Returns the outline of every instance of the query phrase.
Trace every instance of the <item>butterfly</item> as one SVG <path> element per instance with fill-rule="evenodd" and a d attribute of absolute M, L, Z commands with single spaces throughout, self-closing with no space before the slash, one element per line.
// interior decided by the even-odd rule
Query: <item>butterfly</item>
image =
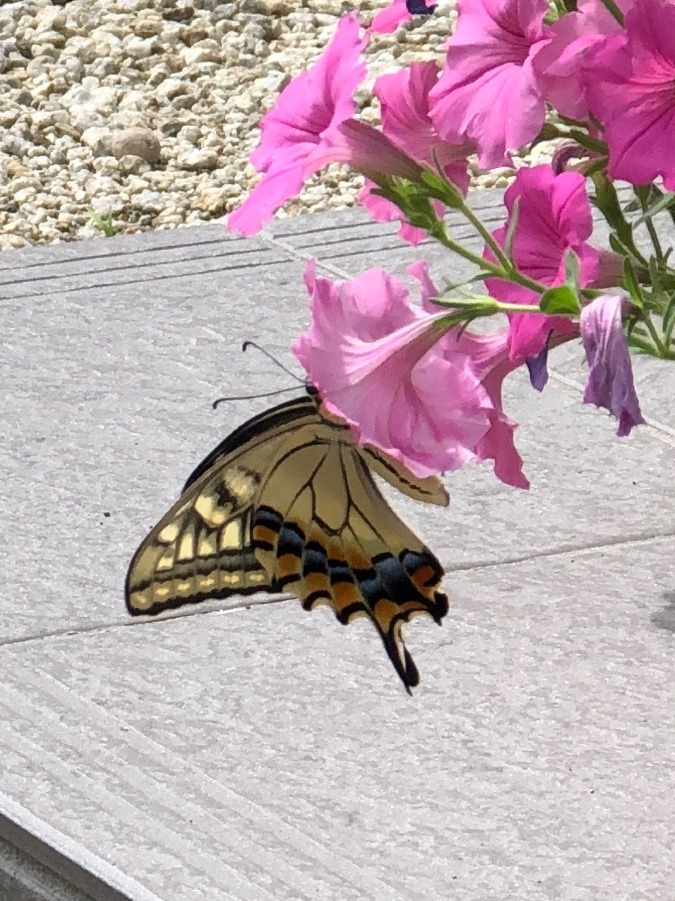
<path fill-rule="evenodd" d="M 327 603 L 343 625 L 363 614 L 374 624 L 395 669 L 408 692 L 419 682 L 419 674 L 401 636 L 402 625 L 416 614 L 429 614 L 439 625 L 448 608 L 447 596 L 438 589 L 444 572 L 438 560 L 387 504 L 372 476 L 375 472 L 409 497 L 445 506 L 449 496 L 438 477 L 417 478 L 391 456 L 373 447 L 359 445 L 348 423 L 326 411 L 315 388 L 309 385 L 307 395 L 275 406 L 241 425 L 208 454 L 187 479 L 180 498 L 144 539 L 131 561 L 126 580 L 126 604 L 131 615 L 151 614 L 203 600 L 262 591 L 272 593 L 288 591 L 298 597 L 306 611 Z"/>

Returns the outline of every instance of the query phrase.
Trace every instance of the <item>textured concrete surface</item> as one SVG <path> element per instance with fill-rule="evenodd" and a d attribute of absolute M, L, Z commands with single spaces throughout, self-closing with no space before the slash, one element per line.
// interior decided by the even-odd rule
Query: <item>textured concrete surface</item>
<path fill-rule="evenodd" d="M 233 401 L 212 411 L 212 398 L 288 387 L 290 379 L 255 352 L 240 353 L 242 340 L 255 340 L 299 371 L 287 348 L 308 319 L 302 273 L 306 257 L 316 255 L 329 275 L 355 274 L 374 264 L 398 270 L 424 254 L 441 275 L 444 261 L 436 248 L 408 249 L 357 212 L 284 220 L 254 241 L 227 237 L 219 225 L 1 254 L 3 309 L 0 412 L 4 431 L 0 504 L 5 566 L 0 612 L 0 834 L 19 845 L 31 837 L 29 853 L 94 897 L 195 901 L 227 899 L 601 899 L 675 899 L 673 685 L 675 681 L 675 461 L 675 369 L 650 360 L 636 361 L 642 404 L 651 424 L 620 441 L 608 416 L 580 404 L 584 378 L 581 347 L 566 347 L 553 360 L 554 375 L 542 396 L 532 391 L 521 373 L 507 381 L 507 409 L 522 424 L 516 437 L 533 486 L 529 493 L 506 488 L 484 466 L 448 476 L 452 504 L 446 511 L 392 498 L 445 564 L 451 608 L 442 628 L 418 619 L 405 632 L 423 681 L 412 700 L 404 694 L 372 628 L 361 620 L 345 629 L 325 610 L 306 615 L 295 600 L 235 599 L 147 623 L 128 619 L 122 597 L 125 569 L 140 539 L 175 497 L 194 464 L 231 429 L 272 400 Z M 497 199 L 486 192 L 476 202 L 497 222 Z M 20 820 L 24 838 L 5 834 Z"/>

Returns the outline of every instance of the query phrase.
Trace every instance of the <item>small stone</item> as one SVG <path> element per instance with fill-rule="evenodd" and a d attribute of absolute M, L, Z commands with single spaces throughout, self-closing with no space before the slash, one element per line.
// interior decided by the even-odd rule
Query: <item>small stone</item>
<path fill-rule="evenodd" d="M 97 126 L 93 126 L 82 132 L 80 139 L 82 143 L 90 148 L 95 156 L 108 156 L 112 154 L 112 136 L 110 132 L 107 128 Z"/>
<path fill-rule="evenodd" d="M 26 175 L 30 173 L 30 169 L 24 165 L 18 160 L 9 158 L 5 163 L 5 169 L 6 173 L 9 178 L 14 178 L 22 175 Z"/>
<path fill-rule="evenodd" d="M 201 130 L 198 126 L 192 125 L 184 126 L 178 133 L 178 138 L 183 141 L 190 144 L 195 145 L 200 141 L 201 135 Z"/>
<path fill-rule="evenodd" d="M 0 236 L 1 246 L 3 250 L 10 249 L 19 249 L 30 246 L 30 242 L 21 236 L 10 234 Z"/>
<path fill-rule="evenodd" d="M 8 128 L 14 125 L 20 115 L 20 111 L 15 108 L 9 108 L 5 109 L 0 109 L 0 128 Z"/>
<path fill-rule="evenodd" d="M 224 188 L 208 188 L 198 193 L 193 204 L 195 209 L 216 216 L 224 215 L 227 211 L 230 201 Z"/>
<path fill-rule="evenodd" d="M 171 21 L 189 21 L 193 19 L 195 14 L 195 9 L 191 6 L 184 6 L 182 7 L 175 7 L 164 10 L 163 15 L 164 19 Z"/>
<path fill-rule="evenodd" d="M 155 215 L 161 212 L 166 208 L 167 202 L 165 195 L 155 191 L 148 190 L 144 190 L 133 196 L 133 205 L 144 212 Z"/>
<path fill-rule="evenodd" d="M 208 149 L 195 149 L 181 156 L 177 162 L 178 166 L 189 171 L 197 171 L 213 169 L 217 167 L 219 160 L 219 156 L 215 151 Z"/>
<path fill-rule="evenodd" d="M 219 45 L 214 40 L 203 40 L 194 46 L 186 48 L 181 54 L 182 58 L 187 66 L 191 66 L 208 62 L 220 63 L 221 59 L 221 54 Z"/>
<path fill-rule="evenodd" d="M 159 162 L 161 149 L 160 141 L 155 133 L 149 129 L 141 127 L 131 127 L 118 132 L 112 136 L 111 148 L 113 155 L 119 160 L 126 156 L 133 155 L 153 164 Z"/>
<path fill-rule="evenodd" d="M 190 47 L 199 42 L 208 38 L 210 33 L 208 29 L 200 22 L 196 22 L 189 26 L 183 26 L 178 29 L 177 37 L 181 42 Z"/>
<path fill-rule="evenodd" d="M 119 158 L 118 163 L 119 170 L 128 174 L 135 174 L 147 172 L 151 165 L 142 158 L 136 155 L 129 154 Z"/>

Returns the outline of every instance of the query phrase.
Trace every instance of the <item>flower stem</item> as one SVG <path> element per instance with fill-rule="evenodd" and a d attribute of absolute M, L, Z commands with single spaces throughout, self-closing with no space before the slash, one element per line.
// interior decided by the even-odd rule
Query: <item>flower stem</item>
<path fill-rule="evenodd" d="M 466 206 L 464 212 L 477 229 L 488 245 L 493 251 L 500 261 L 501 265 L 494 263 L 484 257 L 474 253 L 452 239 L 449 235 L 445 223 L 440 220 L 439 227 L 434 230 L 433 235 L 443 246 L 495 277 L 506 279 L 514 282 L 539 294 L 543 294 L 549 287 L 522 274 L 507 258 L 500 247 L 477 216 Z"/>

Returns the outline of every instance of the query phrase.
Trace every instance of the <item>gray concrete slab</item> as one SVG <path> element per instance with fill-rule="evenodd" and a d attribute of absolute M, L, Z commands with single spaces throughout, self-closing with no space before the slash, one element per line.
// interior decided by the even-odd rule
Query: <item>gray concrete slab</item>
<path fill-rule="evenodd" d="M 583 374 L 579 347 L 563 358 L 544 394 L 536 395 L 518 373 L 507 382 L 508 410 L 522 424 L 517 437 L 533 487 L 529 493 L 505 488 L 482 466 L 450 476 L 450 510 L 428 509 L 395 496 L 394 504 L 427 539 L 447 568 L 451 610 L 442 629 L 419 620 L 407 628 L 408 643 L 422 672 L 422 686 L 412 701 L 404 695 L 374 633 L 362 622 L 343 629 L 325 611 L 305 615 L 298 603 L 235 599 L 157 623 L 130 622 L 123 609 L 122 580 L 135 545 L 175 497 L 191 468 L 226 432 L 273 400 L 235 401 L 211 411 L 212 398 L 287 387 L 290 380 L 258 354 L 239 352 L 242 340 L 256 340 L 298 370 L 287 348 L 308 319 L 301 275 L 306 256 L 316 254 L 330 273 L 353 274 L 383 258 L 398 272 L 415 257 L 357 211 L 282 220 L 254 241 L 225 237 L 221 225 L 21 251 L 0 255 L 0 280 L 5 291 L 0 408 L 4 429 L 0 505 L 7 566 L 0 602 L 0 808 L 27 811 L 37 843 L 101 873 L 100 881 L 129 898 L 191 899 L 250 898 L 669 898 L 675 874 L 669 839 L 675 825 L 672 687 L 675 670 L 675 518 L 668 490 L 674 481 L 675 413 L 673 368 L 640 359 L 641 400 L 652 424 L 619 441 L 608 417 L 579 403 Z"/>

